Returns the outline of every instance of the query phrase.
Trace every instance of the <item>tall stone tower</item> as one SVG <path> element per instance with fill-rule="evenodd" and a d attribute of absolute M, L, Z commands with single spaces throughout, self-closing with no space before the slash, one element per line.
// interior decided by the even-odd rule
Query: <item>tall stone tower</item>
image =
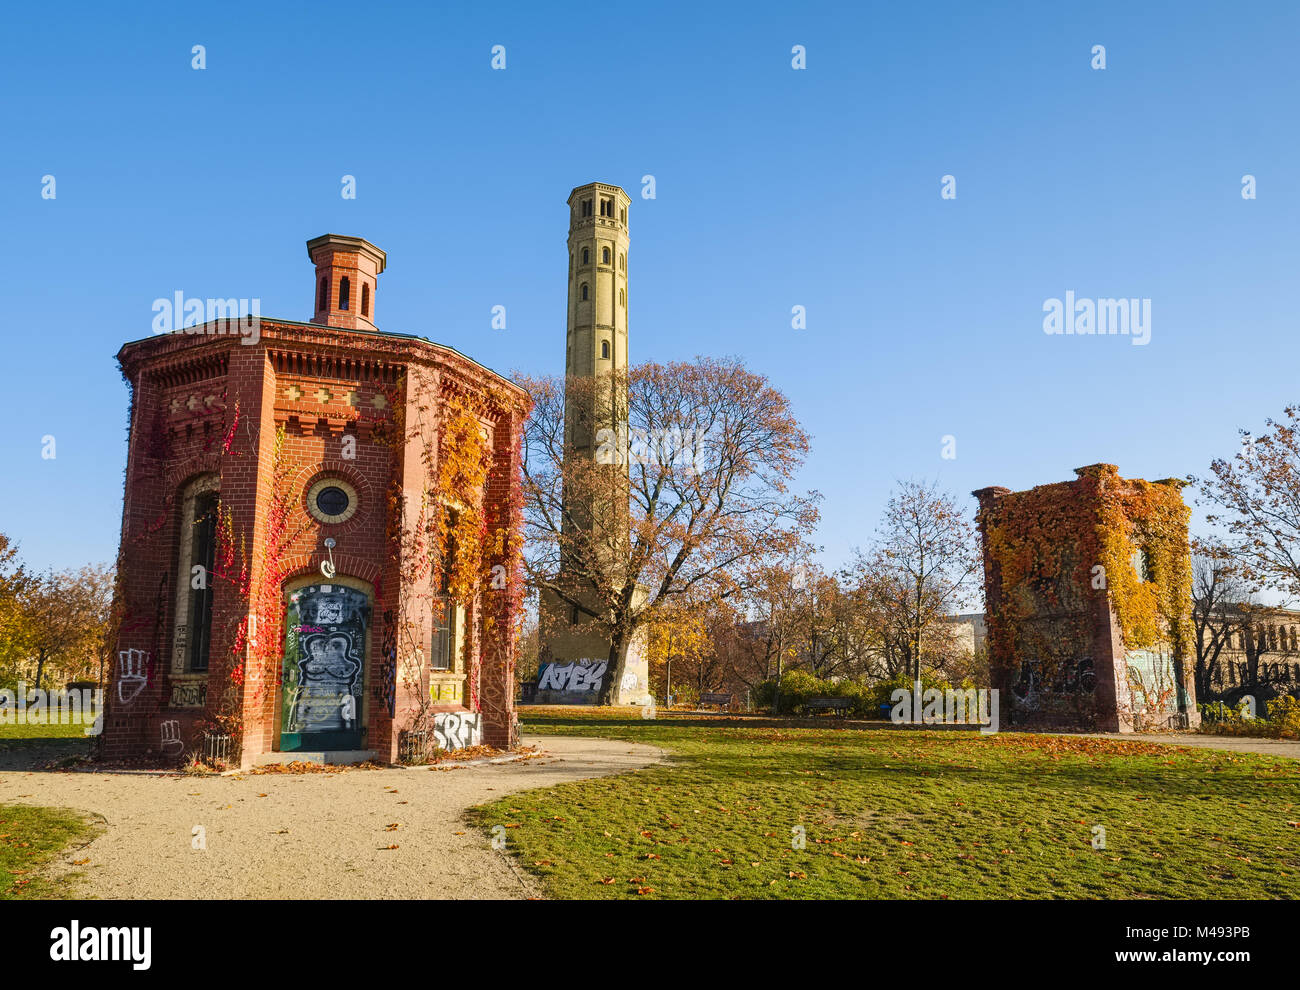
<path fill-rule="evenodd" d="M 569 196 L 570 220 L 568 240 L 569 262 L 565 379 L 592 378 L 599 379 L 614 372 L 626 372 L 628 363 L 627 270 L 629 196 L 619 187 L 594 182 L 574 189 Z M 592 423 L 597 428 L 618 428 L 625 399 L 616 389 L 600 390 L 604 408 L 566 408 L 566 432 L 572 452 L 595 455 Z"/>
<path fill-rule="evenodd" d="M 619 187 L 595 182 L 573 189 L 569 197 L 570 219 L 568 241 L 569 265 L 566 325 L 566 389 L 565 430 L 567 456 L 599 461 L 610 478 L 611 492 L 627 488 L 627 466 L 623 458 L 609 456 L 618 451 L 618 438 L 626 431 L 626 389 L 623 377 L 628 367 L 627 272 L 629 196 Z M 580 505 L 566 493 L 565 535 L 573 537 L 575 528 L 585 530 L 585 538 L 609 546 L 611 560 L 627 538 L 628 524 L 626 500 L 614 497 L 598 505 Z"/>
<path fill-rule="evenodd" d="M 626 383 L 620 378 L 628 370 L 628 195 L 620 186 L 591 182 L 573 189 L 569 197 L 568 269 L 566 329 L 566 457 L 588 458 L 604 465 L 611 448 L 626 449 Z M 543 668 L 539 675 L 538 701 L 565 703 L 596 702 L 611 646 L 595 621 L 600 608 L 593 602 L 578 608 L 552 594 L 543 594 L 541 603 Z M 572 538 L 580 528 L 582 540 L 610 546 L 610 568 L 617 567 L 617 546 L 628 538 L 627 497 L 616 493 L 607 503 L 578 505 L 566 489 L 565 535 Z M 631 644 L 624 675 L 613 696 L 616 703 L 636 702 L 648 695 L 648 677 L 642 644 Z M 617 455 L 607 466 L 611 474 L 611 493 L 626 492 L 628 466 L 625 458 Z M 573 589 L 569 596 L 589 600 L 581 591 L 582 581 L 567 574 L 572 562 L 562 560 L 559 583 Z"/>

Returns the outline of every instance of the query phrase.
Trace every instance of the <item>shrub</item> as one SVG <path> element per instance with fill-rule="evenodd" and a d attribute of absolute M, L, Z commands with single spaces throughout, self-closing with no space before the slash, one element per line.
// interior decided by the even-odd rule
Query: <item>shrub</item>
<path fill-rule="evenodd" d="M 776 714 L 801 714 L 810 699 L 817 697 L 832 697 L 845 699 L 845 709 L 855 717 L 881 717 L 876 687 L 852 680 L 823 680 L 804 670 L 795 670 L 783 673 L 778 700 L 775 677 L 756 685 L 754 696 L 756 705 L 771 710 Z"/>
<path fill-rule="evenodd" d="M 1300 700 L 1288 695 L 1283 695 L 1268 701 L 1266 705 L 1267 717 L 1250 718 L 1246 716 L 1247 706 L 1244 700 L 1234 707 L 1219 702 L 1197 705 L 1202 717 L 1203 731 L 1219 734 L 1241 736 L 1300 739 Z"/>

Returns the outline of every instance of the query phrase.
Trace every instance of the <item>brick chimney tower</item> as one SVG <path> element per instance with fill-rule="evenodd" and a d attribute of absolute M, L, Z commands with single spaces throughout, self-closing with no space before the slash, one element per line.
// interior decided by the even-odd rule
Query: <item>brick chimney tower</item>
<path fill-rule="evenodd" d="M 377 278 L 386 268 L 386 254 L 368 241 L 354 236 L 326 234 L 307 241 L 309 256 L 316 266 L 314 323 L 345 329 L 375 330 L 374 313 Z"/>

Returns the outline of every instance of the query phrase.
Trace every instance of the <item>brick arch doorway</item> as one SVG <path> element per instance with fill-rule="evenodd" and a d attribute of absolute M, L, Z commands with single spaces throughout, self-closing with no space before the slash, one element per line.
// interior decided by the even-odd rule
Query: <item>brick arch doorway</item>
<path fill-rule="evenodd" d="M 358 579 L 338 575 L 328 580 L 314 575 L 285 583 L 285 649 L 279 689 L 280 699 L 275 748 L 279 751 L 355 751 L 365 749 L 366 725 L 365 687 L 370 648 L 373 601 L 372 586 Z"/>

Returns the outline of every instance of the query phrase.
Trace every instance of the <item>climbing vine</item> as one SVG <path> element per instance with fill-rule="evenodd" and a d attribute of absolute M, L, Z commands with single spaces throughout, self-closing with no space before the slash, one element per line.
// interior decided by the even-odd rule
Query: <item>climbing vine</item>
<path fill-rule="evenodd" d="M 491 455 L 478 414 L 466 399 L 454 394 L 445 405 L 438 447 L 436 496 L 432 513 L 432 548 L 436 560 L 443 562 L 447 593 L 456 600 L 466 604 L 477 594 L 485 576 L 484 552 L 486 548 L 487 526 L 483 510 L 483 491 L 491 464 Z"/>
<path fill-rule="evenodd" d="M 482 407 L 476 400 L 453 390 L 444 391 L 436 404 L 422 397 L 436 395 L 434 378 L 417 368 L 408 372 L 417 377 L 409 386 L 405 376 L 394 386 L 392 426 L 378 438 L 393 449 L 392 472 L 388 485 L 386 531 L 406 606 L 386 613 L 400 626 L 390 638 L 394 646 L 390 660 L 418 708 L 408 728 L 425 729 L 433 704 L 424 684 L 426 666 L 420 616 L 443 620 L 442 609 L 456 605 L 475 610 L 489 570 L 487 555 L 491 549 L 485 510 L 485 490 L 493 456 L 481 421 Z M 418 493 L 406 490 L 401 476 L 404 456 L 419 458 L 423 483 Z M 467 706 L 476 710 L 479 656 L 466 656 Z M 413 403 L 402 397 L 404 389 L 422 398 Z"/>
<path fill-rule="evenodd" d="M 291 570 L 286 561 L 296 540 L 308 527 L 304 521 L 292 527 L 296 497 L 291 485 L 292 465 L 285 452 L 286 431 L 282 425 L 275 432 L 272 447 L 271 487 L 265 532 L 258 543 L 258 556 L 262 569 L 257 595 L 253 596 L 248 537 L 236 531 L 230 506 L 219 502 L 214 578 L 226 581 L 240 601 L 248 601 L 249 607 L 239 616 L 229 637 L 227 680 L 230 686 L 244 691 L 222 689 L 216 708 L 216 729 L 235 735 L 243 731 L 242 713 L 250 696 L 255 709 L 262 709 L 278 682 L 283 655 L 280 631 L 285 609 L 281 589 Z M 222 448 L 227 457 L 231 455 L 229 438 Z"/>
<path fill-rule="evenodd" d="M 1086 471 L 1077 482 L 1046 485 L 1002 499 L 980 512 L 988 554 L 1001 575 L 1002 601 L 989 604 L 992 661 L 1009 668 L 1024 654 L 1042 659 L 1044 680 L 1053 681 L 1073 644 L 1086 639 L 1095 595 L 1108 595 L 1126 650 L 1136 650 L 1171 645 L 1177 650 L 1189 642 L 1191 578 L 1187 525 L 1190 511 L 1182 499 L 1177 482 L 1122 481 L 1110 470 Z"/>

